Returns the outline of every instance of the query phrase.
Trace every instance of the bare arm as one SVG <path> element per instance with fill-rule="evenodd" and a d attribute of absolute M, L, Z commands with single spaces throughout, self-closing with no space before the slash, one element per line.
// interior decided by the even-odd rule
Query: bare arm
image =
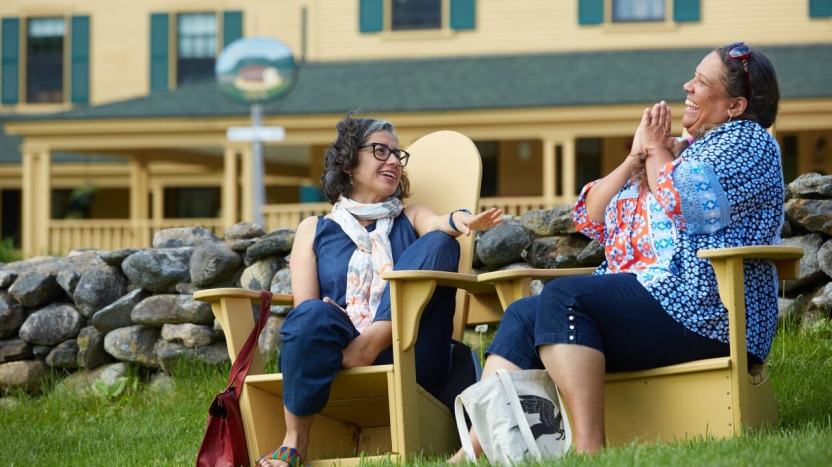
<path fill-rule="evenodd" d="M 487 229 L 503 222 L 501 209 L 493 208 L 475 215 L 459 211 L 453 213 L 453 220 L 458 231 L 452 228 L 449 221 L 450 214 L 438 215 L 425 205 L 414 205 L 406 207 L 404 212 L 413 225 L 417 233 L 420 237 L 434 230 L 439 230 L 455 237 L 463 234 L 470 235 L 472 231 Z"/>
<path fill-rule="evenodd" d="M 313 247 L 314 238 L 318 222 L 318 217 L 310 217 L 303 220 L 297 228 L 295 239 L 291 253 L 290 264 L 290 273 L 294 303 L 295 307 L 307 299 L 320 299 L 320 289 L 317 272 L 317 262 Z"/>

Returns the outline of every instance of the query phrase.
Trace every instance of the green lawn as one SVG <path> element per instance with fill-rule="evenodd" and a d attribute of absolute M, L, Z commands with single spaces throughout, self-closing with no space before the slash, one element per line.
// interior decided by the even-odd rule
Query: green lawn
<path fill-rule="evenodd" d="M 48 392 L 38 396 L 15 395 L 21 403 L 0 408 L 0 460 L 7 466 L 185 466 L 194 464 L 194 457 L 203 433 L 207 408 L 214 394 L 224 386 L 228 368 L 215 369 L 199 365 L 187 365 L 176 371 L 175 390 L 152 390 L 137 368 L 129 378 L 125 389 L 120 396 L 108 400 L 94 395 L 85 397 Z M 697 465 L 736 466 L 829 465 L 832 461 L 832 325 L 825 319 L 807 332 L 799 333 L 794 325 L 787 325 L 778 333 L 770 361 L 770 371 L 780 409 L 781 421 L 779 426 L 766 431 L 728 440 L 701 440 L 655 446 L 629 446 L 607 450 L 592 457 L 572 455 L 549 463 L 567 466 Z M 437 465 L 441 459 L 422 459 L 413 465 Z"/>

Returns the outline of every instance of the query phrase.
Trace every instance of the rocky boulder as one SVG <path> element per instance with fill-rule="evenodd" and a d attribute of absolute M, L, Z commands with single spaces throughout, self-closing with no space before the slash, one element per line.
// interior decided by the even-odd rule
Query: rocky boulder
<path fill-rule="evenodd" d="M 25 391 L 33 391 L 39 388 L 46 379 L 48 375 L 48 368 L 46 364 L 39 360 L 25 360 L 0 364 L 0 390 L 13 389 L 21 389 Z"/>
<path fill-rule="evenodd" d="M 229 246 L 223 243 L 204 243 L 194 249 L 190 262 L 190 266 L 189 270 L 192 283 L 198 287 L 207 287 L 220 282 L 232 276 L 239 268 L 242 263 L 242 259 L 240 255 L 232 250 Z"/>
<path fill-rule="evenodd" d="M 160 231 L 155 234 L 152 241 L 153 248 L 169 248 L 192 247 L 198 246 L 210 242 L 217 242 L 221 240 L 212 232 L 202 227 L 187 227 L 183 228 L 173 228 Z"/>
<path fill-rule="evenodd" d="M 100 310 L 124 295 L 127 291 L 127 279 L 117 267 L 106 265 L 91 268 L 82 275 L 75 289 L 74 299 L 79 311 L 86 317 L 91 317 Z"/>
<path fill-rule="evenodd" d="M 246 256 L 248 261 L 255 261 L 270 256 L 283 256 L 291 251 L 295 237 L 295 229 L 280 228 L 262 237 L 246 250 Z"/>
<path fill-rule="evenodd" d="M 533 239 L 532 235 L 517 222 L 512 220 L 508 220 L 484 232 L 481 236 L 476 246 L 476 252 L 481 261 L 487 266 L 494 269 L 513 263 L 521 259 L 523 250 Z"/>
<path fill-rule="evenodd" d="M 32 270 L 21 273 L 8 290 L 8 293 L 18 302 L 24 306 L 30 308 L 34 308 L 42 306 L 54 301 L 59 297 L 60 288 L 57 282 L 55 273 Z"/>
<path fill-rule="evenodd" d="M 54 346 L 69 339 L 77 337 L 84 324 L 84 318 L 74 307 L 64 304 L 52 304 L 35 312 L 26 319 L 19 332 L 20 338 L 32 344 L 46 346 Z"/>
<path fill-rule="evenodd" d="M 180 324 L 187 323 L 211 325 L 215 320 L 209 303 L 195 301 L 192 296 L 163 294 L 149 297 L 135 306 L 131 313 L 131 318 L 134 323 L 161 328 L 165 324 Z"/>
<path fill-rule="evenodd" d="M 140 325 L 137 325 L 115 330 L 105 336 L 104 345 L 106 351 L 120 361 L 131 362 L 150 368 L 158 368 L 160 363 L 155 354 L 153 349 L 156 342 L 159 338 L 161 333 L 160 329 L 152 327 Z"/>
<path fill-rule="evenodd" d="M 176 283 L 183 282 L 190 282 L 190 268 L 189 264 L 193 247 L 157 250 L 142 250 L 126 258 L 122 264 L 122 269 L 129 279 L 139 287 L 146 289 L 155 293 L 167 293 L 175 290 Z"/>

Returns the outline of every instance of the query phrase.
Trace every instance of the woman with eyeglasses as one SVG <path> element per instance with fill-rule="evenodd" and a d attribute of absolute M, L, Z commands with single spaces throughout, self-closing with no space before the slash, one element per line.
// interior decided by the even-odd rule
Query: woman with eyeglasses
<path fill-rule="evenodd" d="M 409 182 L 404 169 L 411 154 L 399 148 L 393 125 L 385 120 L 358 116 L 350 111 L 337 125 L 337 139 L 325 150 L 322 182 L 325 195 L 334 206 L 330 215 L 304 219 L 298 227 L 290 259 L 291 280 L 295 307 L 288 315 L 281 330 L 282 342 L 279 363 L 283 378 L 283 401 L 287 431 L 281 446 L 259 460 L 257 466 L 300 466 L 306 455 L 313 416 L 323 409 L 327 401 L 331 384 L 339 369 L 392 363 L 392 334 L 389 284 L 380 277 L 382 272 L 389 269 L 456 271 L 459 260 L 459 245 L 455 237 L 502 223 L 501 211 L 494 208 L 476 215 L 462 209 L 439 216 L 425 205 L 403 206 L 402 200 L 409 195 Z M 443 386 L 450 367 L 450 350 L 456 290 L 439 286 L 422 313 L 415 350 L 417 382 L 434 396 Z"/>
<path fill-rule="evenodd" d="M 499 370 L 546 369 L 570 408 L 574 443 L 578 453 L 592 453 L 605 446 L 604 393 L 605 371 L 634 371 L 729 355 L 727 312 L 720 300 L 715 275 L 708 261 L 695 256 L 699 250 L 779 243 L 784 201 L 784 189 L 778 144 L 766 129 L 774 124 L 779 104 L 779 87 L 773 66 L 762 53 L 739 42 L 715 49 L 697 65 L 692 79 L 683 85 L 686 96 L 682 125 L 693 137 L 677 159 L 673 154 L 677 140 L 671 136 L 670 109 L 664 101 L 644 110 L 631 153 L 611 174 L 584 187 L 572 216 L 579 231 L 605 246 L 605 260 L 593 276 L 560 278 L 547 284 L 540 295 L 518 300 L 508 307 L 488 354 L 482 378 Z M 771 262 L 746 261 L 745 271 L 748 282 L 756 285 L 746 289 L 748 361 L 761 365 L 770 351 L 777 321 L 777 274 Z M 450 462 L 462 460 L 459 452 Z"/>

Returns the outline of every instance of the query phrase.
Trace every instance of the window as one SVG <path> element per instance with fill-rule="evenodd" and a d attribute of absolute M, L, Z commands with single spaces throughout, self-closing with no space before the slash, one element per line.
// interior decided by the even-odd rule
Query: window
<path fill-rule="evenodd" d="M 601 168 L 602 138 L 578 138 L 575 143 L 576 161 L 576 172 L 575 177 L 576 187 L 576 191 L 575 195 L 579 195 L 583 187 L 588 183 L 601 178 Z"/>
<path fill-rule="evenodd" d="M 480 193 L 480 197 L 489 197 L 498 195 L 498 152 L 499 142 L 495 141 L 475 141 L 475 144 L 480 154 L 482 162 L 482 173 Z"/>
<path fill-rule="evenodd" d="M 392 0 L 392 19 L 391 30 L 439 29 L 442 27 L 442 16 L 441 14 L 442 0 Z"/>
<path fill-rule="evenodd" d="M 64 18 L 60 17 L 34 18 L 28 21 L 26 52 L 26 101 L 30 103 L 48 103 L 63 102 L 64 64 L 63 58 L 64 52 L 64 40 L 66 32 L 66 26 Z"/>
<path fill-rule="evenodd" d="M 700 22 L 700 0 L 578 0 L 578 23 L 585 26 L 615 23 L 664 23 L 670 21 L 677 23 Z M 611 12 L 611 17 L 605 17 Z"/>
<path fill-rule="evenodd" d="M 178 15 L 177 34 L 177 84 L 181 85 L 214 78 L 214 70 L 217 52 L 217 22 L 216 15 L 212 13 L 190 13 Z"/>
<path fill-rule="evenodd" d="M 0 105 L 16 105 L 22 102 L 37 104 L 42 103 L 61 103 L 88 104 L 90 99 L 89 78 L 90 50 L 90 17 L 85 15 L 66 17 L 4 18 L 0 20 Z"/>
<path fill-rule="evenodd" d="M 210 218 L 217 217 L 220 211 L 220 206 L 221 200 L 219 187 L 183 187 L 177 188 L 171 187 L 169 188 L 164 188 L 164 218 Z"/>
<path fill-rule="evenodd" d="M 781 152 L 784 182 L 786 183 L 790 183 L 798 176 L 798 139 L 797 135 L 791 134 L 782 136 Z"/>
<path fill-rule="evenodd" d="M 419 30 L 440 30 L 448 28 L 455 30 L 470 30 L 475 28 L 476 14 L 476 0 L 359 0 L 359 30 L 363 33 L 374 33 L 386 30 L 398 31 Z M 443 17 L 443 12 L 447 12 L 448 18 Z"/>
<path fill-rule="evenodd" d="M 661 21 L 665 21 L 665 0 L 613 0 L 612 5 L 612 22 L 640 22 Z"/>
<path fill-rule="evenodd" d="M 208 12 L 175 14 L 163 13 L 151 13 L 149 26 L 150 58 L 150 91 L 166 91 L 170 88 L 195 82 L 214 79 L 214 67 L 219 50 L 243 36 L 242 11 L 226 11 L 219 13 Z"/>

